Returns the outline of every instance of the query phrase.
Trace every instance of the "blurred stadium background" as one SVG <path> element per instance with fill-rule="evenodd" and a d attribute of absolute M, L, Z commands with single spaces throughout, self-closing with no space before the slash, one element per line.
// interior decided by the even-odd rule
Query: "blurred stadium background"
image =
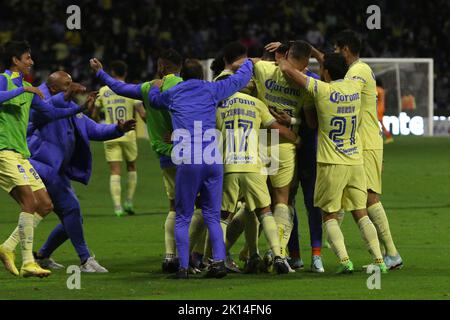
<path fill-rule="evenodd" d="M 362 57 L 381 59 L 432 58 L 434 63 L 432 75 L 433 91 L 432 108 L 434 135 L 450 135 L 450 68 L 448 56 L 450 47 L 450 0 L 421 1 L 253 0 L 246 1 L 234 0 L 142 0 L 138 1 L 76 0 L 2 0 L 0 6 L 0 44 L 12 39 L 27 39 L 31 44 L 35 68 L 30 81 L 36 86 L 54 70 L 66 70 L 76 81 L 96 90 L 100 85 L 93 76 L 88 65 L 90 57 L 98 57 L 107 67 L 110 60 L 121 59 L 129 64 L 129 82 L 141 82 L 154 78 L 159 51 L 172 46 L 185 56 L 201 59 L 207 64 L 227 42 L 238 39 L 248 47 L 250 56 L 260 56 L 266 43 L 276 40 L 305 39 L 323 50 L 332 50 L 330 45 L 333 35 L 342 29 L 351 28 L 361 33 L 363 40 Z M 448 193 L 450 139 L 436 138 L 401 137 L 385 149 L 384 194 L 383 201 L 389 211 L 393 233 L 405 258 L 407 268 L 384 279 L 383 290 L 368 291 L 366 284 L 367 275 L 360 271 L 352 278 L 339 278 L 332 275 L 335 259 L 330 251 L 323 249 L 327 274 L 321 278 L 307 272 L 301 272 L 283 280 L 267 274 L 257 277 L 230 275 L 218 291 L 216 281 L 193 281 L 183 284 L 167 281 L 160 271 L 163 243 L 163 227 L 167 206 L 157 161 L 146 141 L 140 141 L 138 168 L 140 175 L 136 197 L 137 216 L 118 219 L 113 215 L 108 186 L 108 172 L 101 143 L 93 143 L 94 169 L 91 184 L 87 187 L 74 183 L 84 212 L 87 241 L 99 258 L 111 271 L 107 278 L 95 274 L 83 281 L 83 290 L 66 290 L 66 272 L 56 273 L 44 281 L 37 279 L 19 281 L 0 270 L 0 299 L 93 299 L 199 299 L 297 299 L 301 298 L 330 299 L 402 299 L 415 298 L 448 299 L 449 208 Z M 388 90 L 386 113 L 397 117 L 402 110 L 408 115 L 426 118 L 429 114 L 429 62 L 397 62 L 386 60 L 374 63 L 374 71 L 383 79 Z M 0 192 L 0 239 L 5 238 L 17 223 L 17 206 L 6 193 Z M 349 217 L 343 226 L 346 239 L 358 265 L 367 264 L 367 253 Z M 367 30 L 366 25 L 366 8 L 372 4 L 379 4 L 382 14 L 381 30 Z M 81 30 L 66 29 L 66 8 L 73 3 L 81 7 Z M 308 233 L 304 207 L 299 207 L 302 249 L 305 253 L 305 264 L 309 265 Z M 67 242 L 54 257 L 67 266 L 78 263 L 71 244 Z M 57 221 L 56 215 L 52 215 L 38 228 L 35 245 L 40 246 Z M 297 203 L 303 203 L 299 192 Z"/>
<path fill-rule="evenodd" d="M 126 1 L 98 0 L 42 0 L 2 1 L 0 13 L 0 44 L 12 39 L 26 39 L 31 43 L 36 64 L 32 82 L 37 84 L 51 72 L 60 69 L 68 71 L 76 81 L 89 85 L 98 86 L 88 66 L 88 59 L 95 56 L 106 64 L 115 59 L 124 59 L 129 65 L 129 82 L 138 82 L 155 77 L 157 55 L 163 48 L 174 47 L 186 57 L 202 59 L 213 58 L 225 43 L 238 39 L 248 47 L 250 56 L 261 56 L 264 44 L 276 40 L 305 39 L 322 50 L 331 50 L 330 45 L 333 35 L 342 29 L 351 28 L 361 33 L 364 41 L 361 56 L 371 58 L 434 58 L 434 97 L 433 102 L 434 116 L 443 116 L 448 123 L 450 114 L 450 68 L 448 54 L 450 47 L 450 0 L 426 1 L 347 1 L 307 0 L 303 1 L 287 0 L 195 0 L 191 1 L 173 0 L 168 1 L 156 0 Z M 405 96 L 413 95 L 420 109 L 422 98 L 429 96 L 422 86 L 428 86 L 426 66 L 402 65 L 401 93 L 391 89 L 392 99 L 398 100 L 398 95 Z M 81 30 L 67 30 L 66 25 L 66 8 L 74 3 L 81 7 Z M 380 5 L 382 23 L 380 31 L 366 29 L 367 7 L 372 4 Z M 424 79 L 412 80 L 407 70 L 422 74 Z M 387 97 L 387 114 L 399 108 L 393 106 Z M 446 133 L 450 135 L 450 126 Z M 397 85 L 393 79 L 393 87 Z"/>

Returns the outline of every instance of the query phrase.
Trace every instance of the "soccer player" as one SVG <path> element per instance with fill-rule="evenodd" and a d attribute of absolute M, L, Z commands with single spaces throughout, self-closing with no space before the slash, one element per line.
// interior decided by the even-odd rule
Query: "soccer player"
<path fill-rule="evenodd" d="M 303 88 L 298 87 L 285 77 L 277 65 L 272 62 L 266 61 L 260 61 L 255 64 L 254 73 L 254 78 L 258 94 L 257 97 L 261 100 L 271 109 L 277 112 L 284 111 L 294 118 L 298 118 L 300 113 L 301 109 L 305 110 L 306 117 L 309 125 L 314 127 L 315 117 L 312 107 L 314 103 L 311 95 Z M 293 228 L 294 210 L 288 207 L 290 203 L 289 198 L 291 183 L 294 177 L 295 165 L 295 145 L 289 142 L 284 142 L 275 147 L 279 148 L 279 167 L 278 172 L 269 176 L 273 194 L 272 195 L 274 210 L 274 216 L 278 226 L 282 251 L 282 257 L 286 257 L 286 248 Z M 287 54 L 287 58 L 298 70 L 302 71 L 307 67 L 311 53 L 311 48 L 308 43 L 301 41 L 293 41 Z"/>
<path fill-rule="evenodd" d="M 80 204 L 71 185 L 70 180 L 78 181 L 84 184 L 88 183 L 92 169 L 92 158 L 89 146 L 89 140 L 103 141 L 121 136 L 126 132 L 133 129 L 135 124 L 134 119 L 126 122 L 121 121 L 116 124 L 106 125 L 97 124 L 82 113 L 70 118 L 49 122 L 41 117 L 39 113 L 32 110 L 30 114 L 30 123 L 27 134 L 28 145 L 31 152 L 30 162 L 41 177 L 46 187 L 54 205 L 54 210 L 61 222 L 51 233 L 46 242 L 35 255 L 36 261 L 43 267 L 51 269 L 60 269 L 64 267 L 56 262 L 51 258 L 52 253 L 69 238 L 80 258 L 80 271 L 85 272 L 108 272 L 106 268 L 102 267 L 90 253 L 84 237 Z M 61 92 L 67 93 L 73 84 L 70 75 L 62 71 L 58 71 L 50 75 L 46 83 L 41 84 L 39 88 L 47 99 Z M 88 104 L 94 104 L 95 94 L 88 97 Z"/>
<path fill-rule="evenodd" d="M 379 197 L 382 191 L 382 184 L 383 142 L 378 120 L 377 115 L 377 96 L 375 76 L 370 67 L 358 58 L 361 47 L 361 42 L 358 36 L 354 31 L 346 30 L 338 34 L 335 39 L 335 51 L 343 55 L 349 67 L 346 78 L 355 79 L 359 82 L 362 87 L 361 106 L 361 122 L 358 129 L 361 136 L 363 151 L 364 167 L 366 176 L 368 196 L 367 197 L 367 210 L 370 218 L 376 227 L 380 240 L 386 250 L 385 260 L 386 266 L 390 269 L 402 268 L 403 262 L 397 250 L 392 237 L 387 216 Z"/>
<path fill-rule="evenodd" d="M 380 124 L 382 128 L 384 136 L 386 138 L 384 142 L 386 144 L 392 143 L 394 141 L 392 133 L 385 127 L 383 123 L 383 119 L 385 111 L 385 89 L 384 89 L 382 81 L 380 79 L 376 79 L 377 101 L 377 117 Z"/>
<path fill-rule="evenodd" d="M 325 54 L 321 70 L 322 81 L 307 76 L 295 68 L 286 60 L 280 61 L 280 69 L 298 85 L 306 88 L 314 96 L 318 119 L 318 133 L 317 176 L 314 200 L 315 205 L 321 208 L 324 214 L 323 219 L 329 242 L 333 250 L 339 259 L 340 263 L 337 273 L 352 273 L 353 265 L 349 258 L 345 245 L 343 236 L 337 221 L 337 214 L 341 208 L 352 212 L 353 216 L 359 227 L 362 237 L 366 243 L 375 263 L 382 272 L 387 272 L 386 266 L 383 261 L 376 230 L 366 211 L 367 189 L 363 161 L 362 143 L 357 129 L 361 105 L 361 87 L 358 81 L 345 78 L 348 68 L 345 60 L 339 53 Z"/>
<path fill-rule="evenodd" d="M 226 257 L 222 230 L 220 226 L 220 215 L 223 175 L 223 166 L 215 160 L 219 154 L 217 150 L 218 138 L 215 133 L 216 121 L 216 109 L 219 102 L 240 90 L 249 82 L 252 74 L 253 65 L 250 60 L 245 61 L 236 73 L 225 80 L 214 82 L 203 81 L 203 70 L 199 62 L 192 60 L 186 60 L 182 70 L 183 82 L 168 90 L 161 93 L 158 87 L 162 82 L 156 82 L 150 91 L 149 96 L 152 107 L 159 108 L 165 108 L 171 112 L 175 138 L 179 139 L 175 145 L 172 154 L 172 159 L 177 162 L 175 202 L 176 214 L 175 236 L 180 262 L 180 268 L 175 278 L 187 278 L 189 259 L 189 225 L 193 214 L 196 197 L 200 192 L 200 203 L 204 220 L 208 228 L 212 246 L 213 262 L 208 266 L 207 277 L 222 277 L 226 275 L 226 270 L 224 261 Z M 214 135 L 209 137 L 209 142 L 206 136 L 210 135 L 210 130 L 214 131 Z M 210 150 L 212 144 L 217 153 Z M 216 155 L 208 157 L 208 151 Z"/>
<path fill-rule="evenodd" d="M 106 159 L 110 168 L 110 190 L 114 205 L 114 212 L 119 217 L 123 215 L 124 211 L 130 215 L 134 215 L 133 200 L 137 182 L 137 178 L 136 161 L 138 154 L 135 129 L 128 132 L 122 137 L 109 141 L 104 141 L 105 153 Z M 143 119 L 146 119 L 146 114 L 141 101 L 117 95 L 107 86 L 103 86 L 99 91 L 99 96 L 95 103 L 96 107 L 101 109 L 105 115 L 105 122 L 108 124 L 115 124 L 119 120 L 127 121 L 135 118 L 136 111 Z M 111 63 L 111 71 L 112 77 L 118 81 L 124 82 L 127 75 L 127 66 L 123 61 L 117 60 Z M 127 186 L 127 197 L 122 208 L 121 197 L 121 162 L 125 159 L 128 173 Z"/>
<path fill-rule="evenodd" d="M 91 66 L 95 71 L 100 80 L 104 82 L 109 88 L 117 94 L 123 96 L 133 99 L 139 99 L 143 101 L 146 110 L 147 120 L 147 127 L 150 139 L 150 143 L 153 150 L 159 157 L 165 190 L 169 201 L 169 211 L 164 225 L 165 235 L 165 256 L 162 266 L 163 271 L 172 273 L 178 271 L 179 263 L 176 254 L 176 248 L 174 231 L 175 223 L 175 180 L 176 168 L 171 159 L 172 144 L 166 142 L 165 136 L 171 134 L 173 130 L 170 113 L 166 110 L 157 109 L 151 108 L 148 94 L 154 81 L 145 82 L 140 84 L 128 84 L 117 80 L 109 76 L 103 69 L 101 64 L 97 59 L 93 59 Z M 158 60 L 158 76 L 162 78 L 163 84 L 160 90 L 165 91 L 180 83 L 183 79 L 179 76 L 182 64 L 182 58 L 179 53 L 172 49 L 169 49 L 162 52 Z"/>
<path fill-rule="evenodd" d="M 274 267 L 278 273 L 289 273 L 289 268 L 286 260 L 281 257 L 281 250 L 277 232 L 277 226 L 270 208 L 271 200 L 266 181 L 267 177 L 263 170 L 259 152 L 260 143 L 259 138 L 259 127 L 278 130 L 281 137 L 291 142 L 298 144 L 300 140 L 295 133 L 277 123 L 263 102 L 247 94 L 238 92 L 221 102 L 218 108 L 216 120 L 218 129 L 221 130 L 225 147 L 224 154 L 224 175 L 221 220 L 226 222 L 231 214 L 235 212 L 238 201 L 241 197 L 245 200 L 246 214 L 251 215 L 255 212 L 265 234 L 270 247 L 274 254 Z M 250 256 L 249 261 L 247 261 L 245 273 L 257 272 L 260 259 L 257 246 L 258 230 L 254 227 L 254 233 L 245 232 Z M 216 78 L 217 82 L 230 76 L 225 74 Z M 227 241 L 227 252 L 232 244 Z"/>
<path fill-rule="evenodd" d="M 288 126 L 294 123 L 298 123 L 298 132 L 302 140 L 302 144 L 297 148 L 296 157 L 296 176 L 292 184 L 289 198 L 294 210 L 294 221 L 292 233 L 288 243 L 289 257 L 289 263 L 293 269 L 299 269 L 303 267 L 303 261 L 300 255 L 300 250 L 298 228 L 298 220 L 295 203 L 295 198 L 299 185 L 301 184 L 305 206 L 307 210 L 308 222 L 310 234 L 310 242 L 312 251 L 311 270 L 318 273 L 324 272 L 321 256 L 322 238 L 322 213 L 320 209 L 314 206 L 314 189 L 316 177 L 317 136 L 317 127 L 311 128 L 307 123 L 305 110 L 301 109 L 298 119 L 292 119 L 289 115 L 284 112 L 273 113 L 278 122 Z M 283 58 L 282 52 L 286 53 L 289 49 L 288 45 L 285 45 L 279 42 L 273 42 L 265 46 L 266 50 L 274 51 L 277 61 Z M 303 72 L 308 76 L 318 79 L 320 77 L 306 68 Z"/>
<path fill-rule="evenodd" d="M 42 100 L 43 96 L 41 91 L 24 80 L 25 76 L 29 74 L 34 63 L 31 57 L 31 50 L 29 44 L 25 41 L 12 41 L 5 44 L 2 51 L 3 65 L 9 67 L 0 76 L 0 187 L 11 195 L 21 207 L 21 212 L 19 216 L 18 226 L 8 239 L 0 247 L 0 258 L 8 271 L 15 275 L 45 277 L 51 274 L 50 270 L 43 269 L 36 263 L 32 252 L 34 233 L 34 229 L 41 220 L 41 215 L 45 215 L 53 210 L 52 202 L 39 175 L 28 160 L 30 153 L 27 145 L 26 136 L 30 108 L 37 110 L 41 118 L 52 120 L 71 116 L 81 111 L 80 107 L 69 107 L 62 94 L 52 97 L 52 103 L 61 108 L 56 108 Z M 19 274 L 14 262 L 15 258 L 14 251 L 15 245 L 20 242 L 22 254 L 22 266 Z"/>

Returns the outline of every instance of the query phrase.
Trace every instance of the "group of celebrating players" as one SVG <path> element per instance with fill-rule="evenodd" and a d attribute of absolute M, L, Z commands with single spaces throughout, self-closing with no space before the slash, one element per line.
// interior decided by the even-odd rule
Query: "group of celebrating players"
<path fill-rule="evenodd" d="M 338 273 L 351 273 L 354 268 L 346 249 L 340 226 L 345 212 L 351 212 L 375 264 L 382 272 L 402 267 L 403 262 L 393 242 L 386 214 L 380 201 L 383 142 L 377 115 L 377 95 L 375 77 L 369 66 L 358 58 L 361 44 L 357 33 L 347 30 L 335 36 L 335 52 L 323 54 L 305 41 L 292 41 L 286 44 L 268 43 L 264 57 L 247 59 L 247 48 L 237 42 L 227 44 L 213 63 L 214 81 L 205 81 L 201 63 L 193 58 L 184 60 L 173 48 L 163 51 L 158 60 L 157 79 L 139 84 L 126 84 L 126 64 L 118 61 L 111 64 L 111 75 L 105 72 L 100 61 L 91 58 L 90 64 L 98 79 L 106 85 L 97 93 L 90 94 L 83 108 L 73 101 L 87 89 L 73 82 L 67 72 L 55 72 L 37 89 L 23 80 L 33 64 L 28 45 L 14 43 L 5 45 L 5 65 L 10 66 L 0 77 L 0 151 L 0 186 L 21 205 L 18 227 L 0 247 L 0 258 L 8 270 L 15 275 L 44 277 L 61 267 L 50 256 L 65 240 L 70 239 L 80 258 L 82 272 L 108 272 L 90 254 L 83 235 L 81 209 L 69 180 L 88 183 L 91 170 L 90 140 L 105 140 L 105 154 L 111 169 L 110 186 L 116 215 L 133 214 L 133 197 L 137 182 L 136 162 L 135 110 L 146 121 L 152 150 L 158 155 L 166 193 L 169 200 L 169 211 L 165 223 L 165 257 L 161 268 L 177 279 L 184 279 L 205 269 L 207 277 L 222 278 L 229 272 L 259 273 L 275 271 L 279 274 L 294 272 L 304 266 L 300 254 L 295 196 L 301 185 L 308 218 L 312 249 L 311 272 L 324 273 L 321 255 L 322 231 L 326 232 L 327 242 L 339 260 Z M 53 210 L 61 220 L 42 248 L 33 254 L 33 232 L 38 223 Z M 243 232 L 246 244 L 238 256 L 246 262 L 242 271 L 232 259 L 230 251 Z M 121 202 L 120 162 L 125 158 L 128 171 L 127 198 L 122 208 Z M 14 249 L 20 243 L 23 261 L 20 273 L 15 266 Z M 269 247 L 261 258 L 257 241 L 263 231 Z M 88 109 L 92 118 L 98 120 L 98 110 L 103 111 L 106 124 L 98 124 L 79 112 Z M 307 69 L 311 56 L 320 63 L 320 77 Z M 270 137 L 279 136 L 263 146 L 259 129 L 270 129 Z M 211 152 L 211 143 L 219 153 L 220 162 L 203 159 L 207 153 L 217 160 L 217 153 Z M 264 147 L 270 161 L 261 158 Z M 212 129 L 219 133 L 206 138 Z M 268 170 L 275 164 L 276 170 Z"/>

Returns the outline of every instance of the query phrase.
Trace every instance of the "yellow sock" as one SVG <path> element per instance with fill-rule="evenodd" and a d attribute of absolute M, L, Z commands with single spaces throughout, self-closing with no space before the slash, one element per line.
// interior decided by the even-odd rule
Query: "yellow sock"
<path fill-rule="evenodd" d="M 268 243 L 275 257 L 276 256 L 281 256 L 281 249 L 277 231 L 277 225 L 275 220 L 271 212 L 267 212 L 257 217 L 261 225 L 265 235 Z"/>
<path fill-rule="evenodd" d="M 165 233 L 165 249 L 166 257 L 169 256 L 174 256 L 176 255 L 176 251 L 175 232 L 174 233 L 175 226 L 175 222 L 176 212 L 174 211 L 169 211 L 168 215 L 167 215 L 164 227 Z"/>
<path fill-rule="evenodd" d="M 28 213 L 24 212 L 20 212 L 19 219 L 18 228 L 20 240 L 22 255 L 22 264 L 24 265 L 31 262 L 34 262 L 34 258 L 32 252 L 33 248 L 34 228 L 34 219 L 33 214 Z"/>
<path fill-rule="evenodd" d="M 9 237 L 3 244 L 4 248 L 5 248 L 10 251 L 14 251 L 19 243 L 20 241 L 19 229 L 20 228 L 16 227 Z M 43 219 L 38 213 L 34 213 L 33 218 L 33 226 L 35 229 L 38 225 Z"/>
<path fill-rule="evenodd" d="M 337 219 L 340 227 L 341 226 L 342 226 L 343 221 L 345 216 L 345 212 L 342 208 L 337 214 Z"/>
<path fill-rule="evenodd" d="M 203 260 L 206 262 L 208 262 L 208 259 L 211 258 L 212 258 L 212 248 L 210 239 L 209 235 L 209 231 L 206 227 L 206 236 L 204 252 Z"/>
<path fill-rule="evenodd" d="M 115 210 L 117 210 L 122 207 L 121 206 L 121 176 L 119 175 L 111 175 L 110 178 L 110 190 Z"/>
<path fill-rule="evenodd" d="M 132 204 L 134 196 L 136 188 L 137 182 L 137 172 L 135 171 L 130 171 L 129 173 L 128 171 L 127 188 L 127 201 L 131 202 Z"/>
<path fill-rule="evenodd" d="M 324 222 L 324 228 L 327 233 L 327 239 L 330 244 L 331 248 L 338 258 L 342 264 L 349 260 L 348 254 L 345 246 L 344 237 L 342 233 L 337 220 L 335 219 L 331 219 Z"/>
<path fill-rule="evenodd" d="M 371 206 L 367 210 L 371 221 L 372 221 L 376 228 L 379 239 L 380 237 L 380 242 L 384 247 L 388 256 L 396 256 L 398 253 L 393 241 L 391 234 L 388 220 L 384 209 L 381 202 L 377 202 L 377 203 Z"/>
<path fill-rule="evenodd" d="M 257 219 L 255 214 L 252 212 L 248 212 L 245 216 L 245 220 L 244 233 L 246 241 L 248 247 L 249 255 L 251 256 L 255 254 L 258 254 L 258 245 L 259 227 L 259 223 Z"/>
<path fill-rule="evenodd" d="M 276 204 L 273 215 L 275 220 L 277 224 L 279 241 L 281 250 L 281 257 L 285 257 L 287 254 L 286 248 L 289 241 L 290 236 L 293 226 L 293 216 L 291 211 L 287 205 L 283 204 Z"/>
<path fill-rule="evenodd" d="M 226 220 L 220 219 L 220 224 L 223 234 L 224 243 L 226 240 L 227 228 L 229 223 L 228 220 Z"/>
<path fill-rule="evenodd" d="M 235 243 L 244 230 L 246 221 L 246 216 L 250 214 L 245 208 L 243 205 L 237 212 L 234 216 L 233 218 L 228 225 L 227 232 L 226 240 L 225 241 L 226 247 L 227 253 Z"/>
<path fill-rule="evenodd" d="M 363 239 L 366 243 L 370 253 L 375 262 L 375 263 L 379 263 L 383 262 L 383 259 L 380 248 L 376 229 L 374 225 L 368 216 L 365 216 L 357 222 Z"/>
<path fill-rule="evenodd" d="M 196 209 L 191 220 L 189 231 L 189 238 L 190 248 L 189 252 L 195 251 L 195 252 L 203 254 L 204 248 L 205 246 L 204 239 L 206 232 L 206 230 L 201 210 L 200 209 Z"/>

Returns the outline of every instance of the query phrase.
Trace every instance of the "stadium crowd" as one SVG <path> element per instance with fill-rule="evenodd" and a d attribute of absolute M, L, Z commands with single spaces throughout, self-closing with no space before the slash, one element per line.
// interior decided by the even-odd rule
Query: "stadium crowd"
<path fill-rule="evenodd" d="M 129 62 L 129 81 L 134 82 L 153 78 L 156 71 L 156 59 L 163 48 L 175 47 L 182 55 L 202 59 L 214 57 L 221 46 L 231 40 L 238 39 L 250 49 L 249 54 L 260 55 L 263 45 L 273 40 L 304 39 L 321 49 L 329 43 L 336 30 L 350 28 L 365 34 L 362 57 L 434 57 L 436 78 L 435 101 L 438 114 L 450 110 L 448 89 L 450 74 L 450 66 L 446 55 L 450 41 L 450 22 L 444 12 L 449 12 L 450 4 L 447 0 L 412 2 L 377 1 L 381 8 L 382 16 L 382 29 L 367 32 L 365 20 L 369 17 L 365 10 L 373 1 L 357 1 L 349 11 L 348 2 L 330 1 L 257 0 L 171 1 L 152 0 L 117 2 L 110 0 L 76 1 L 82 10 L 82 32 L 68 30 L 65 25 L 67 17 L 66 8 L 74 3 L 70 0 L 17 1 L 13 0 L 2 4 L 0 12 L 0 45 L 11 39 L 28 39 L 34 51 L 34 56 L 38 62 L 34 76 L 35 80 L 43 80 L 51 70 L 63 69 L 71 73 L 75 80 L 88 84 L 95 80 L 85 65 L 85 61 L 94 56 L 107 63 L 115 59 L 122 59 Z M 24 12 L 32 12 L 19 21 L 11 18 L 18 15 L 23 16 Z M 421 23 L 410 19 L 415 16 L 421 16 Z"/>
<path fill-rule="evenodd" d="M 83 0 L 76 2 L 82 8 L 89 8 L 88 12 L 82 10 L 82 32 L 71 31 L 66 28 L 66 9 L 74 1 L 19 1 L 13 0 L 3 4 L 0 13 L 0 43 L 14 39 L 30 39 L 38 63 L 35 76 L 38 80 L 44 79 L 48 70 L 64 69 L 69 71 L 79 81 L 94 80 L 83 62 L 94 55 L 106 62 L 119 58 L 129 62 L 129 78 L 133 81 L 152 78 L 156 70 L 155 59 L 163 48 L 176 47 L 183 55 L 202 59 L 214 57 L 222 44 L 238 38 L 255 53 L 260 53 L 264 44 L 277 39 L 304 39 L 320 48 L 332 38 L 331 30 L 350 28 L 364 32 L 367 6 L 372 2 L 360 1 L 352 4 L 352 10 L 346 10 L 347 3 L 336 1 L 294 1 L 290 0 L 276 1 L 237 0 L 189 1 L 174 0 L 170 1 L 153 0 L 117 2 L 106 0 L 89 1 Z M 382 11 L 382 29 L 365 33 L 363 57 L 433 57 L 435 61 L 435 77 L 441 81 L 436 82 L 435 102 L 438 109 L 449 109 L 450 92 L 448 88 L 450 76 L 450 67 L 446 54 L 450 49 L 450 23 L 441 12 L 450 12 L 450 2 L 446 0 L 433 1 L 407 2 L 378 1 Z M 24 6 L 34 9 L 26 12 L 35 12 L 19 22 L 11 18 L 16 13 L 25 12 Z M 421 16 L 421 23 L 410 21 L 412 16 Z M 320 12 L 325 5 L 328 11 L 325 16 Z M 435 50 L 438 46 L 445 50 Z"/>

